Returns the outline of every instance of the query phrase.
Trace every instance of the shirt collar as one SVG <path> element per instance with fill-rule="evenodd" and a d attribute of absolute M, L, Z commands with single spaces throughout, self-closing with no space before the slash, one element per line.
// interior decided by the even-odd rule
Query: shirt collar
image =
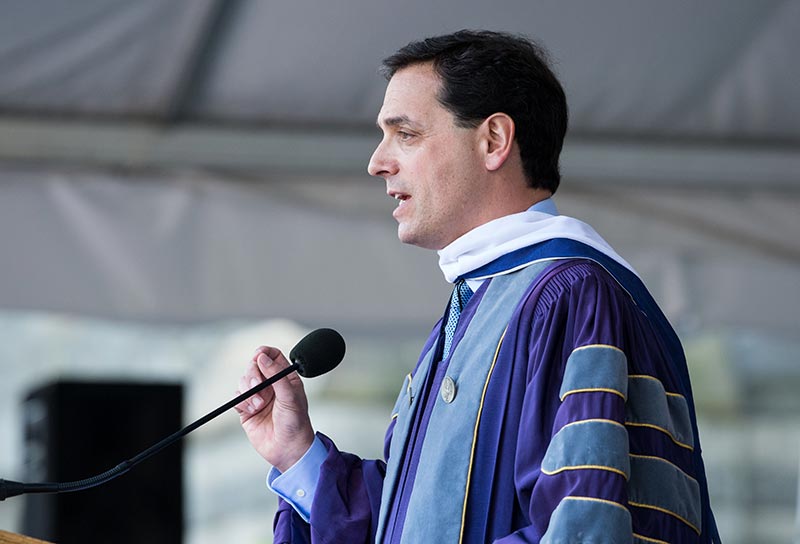
<path fill-rule="evenodd" d="M 552 198 L 548 198 L 538 202 L 531 206 L 527 211 L 534 211 L 548 214 L 549 215 L 555 216 L 559 215 L 556 205 Z"/>

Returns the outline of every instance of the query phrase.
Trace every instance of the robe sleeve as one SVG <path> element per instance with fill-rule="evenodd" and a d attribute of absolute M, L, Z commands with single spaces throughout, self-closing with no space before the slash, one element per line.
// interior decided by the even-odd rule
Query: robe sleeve
<path fill-rule="evenodd" d="M 637 389 L 635 402 L 646 408 L 675 400 L 668 392 L 673 386 L 669 365 L 659 340 L 652 327 L 627 294 L 601 267 L 586 262 L 562 266 L 541 292 L 537 300 L 528 301 L 532 334 L 527 348 L 529 353 L 528 382 L 520 425 L 515 466 L 515 481 L 520 504 L 530 524 L 497 542 L 505 543 L 605 542 L 620 543 L 667 541 L 696 542 L 697 536 L 692 530 L 692 512 L 677 512 L 668 503 L 690 510 L 700 501 L 694 489 L 678 489 L 686 483 L 690 488 L 694 480 L 678 467 L 683 463 L 690 471 L 681 442 L 691 442 L 692 438 L 666 437 L 680 444 L 672 444 L 652 425 L 632 443 L 629 435 L 633 378 L 645 378 L 647 387 Z M 637 493 L 641 486 L 654 488 L 659 500 L 667 501 L 637 512 L 652 520 L 647 537 L 636 533 L 631 510 L 643 506 L 631 500 L 631 488 Z M 685 429 L 684 421 L 665 421 L 660 430 Z M 638 454 L 632 456 L 631 445 L 635 443 Z M 664 417 L 682 418 L 677 412 Z"/>
<path fill-rule="evenodd" d="M 304 521 L 289 503 L 280 498 L 274 522 L 274 543 L 279 544 L 314 544 L 346 542 L 356 544 L 366 544 L 374 542 L 386 464 L 381 460 L 365 460 L 345 452 L 341 452 L 327 436 L 318 432 L 318 436 L 327 450 L 327 456 L 321 467 L 310 515 L 310 523 Z M 393 427 L 393 422 L 387 431 L 386 444 L 390 440 Z"/>

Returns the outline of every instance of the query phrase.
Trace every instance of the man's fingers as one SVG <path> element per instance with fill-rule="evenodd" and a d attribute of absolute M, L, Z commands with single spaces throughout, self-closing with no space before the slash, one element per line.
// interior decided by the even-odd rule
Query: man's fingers
<path fill-rule="evenodd" d="M 249 399 L 246 399 L 234 406 L 235 411 L 241 416 L 248 416 L 253 415 L 254 409 L 252 405 L 249 401 Z M 237 390 L 234 396 L 238 396 L 242 394 L 242 390 Z"/>
<path fill-rule="evenodd" d="M 250 380 L 247 374 L 246 374 L 239 379 L 238 387 L 241 394 L 242 393 L 250 389 L 249 382 L 250 384 Z"/>
<path fill-rule="evenodd" d="M 277 348 L 269 346 L 261 346 L 256 349 L 252 358 L 254 364 L 262 353 L 273 359 L 277 357 L 281 352 Z"/>
<path fill-rule="evenodd" d="M 296 372 L 292 372 L 287 376 L 275 382 L 272 386 L 275 398 L 284 402 L 294 402 L 298 396 L 303 397 L 304 395 L 302 382 L 299 376 Z M 256 355 L 256 363 L 261 373 L 268 377 L 273 375 L 290 366 L 290 364 L 283 354 L 277 348 L 269 348 Z"/>
<path fill-rule="evenodd" d="M 273 393 L 270 387 L 268 387 L 237 404 L 236 408 L 239 413 L 254 414 L 264 407 L 270 399 Z M 238 395 L 249 390 L 263 382 L 265 378 L 255 364 L 251 364 L 245 375 L 240 378 L 238 386 L 239 388 Z"/>
<path fill-rule="evenodd" d="M 257 414 L 271 404 L 273 400 L 280 399 L 284 403 L 298 407 L 303 408 L 305 400 L 303 388 L 299 375 L 292 373 L 275 383 L 236 405 L 237 412 L 246 419 L 250 416 Z M 290 366 L 289 362 L 277 348 L 266 346 L 261 346 L 255 352 L 252 360 L 238 384 L 239 393 L 248 391 L 274 375 Z"/>
<path fill-rule="evenodd" d="M 274 348 L 264 348 L 264 351 L 257 352 L 256 356 L 254 358 L 257 368 L 264 377 L 270 377 L 280 371 L 289 366 L 289 363 L 280 351 Z"/>

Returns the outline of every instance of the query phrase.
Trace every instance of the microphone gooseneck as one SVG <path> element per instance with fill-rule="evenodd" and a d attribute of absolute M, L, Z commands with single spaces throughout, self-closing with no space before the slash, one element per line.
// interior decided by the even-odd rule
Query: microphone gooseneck
<path fill-rule="evenodd" d="M 154 455 L 194 430 L 215 418 L 241 402 L 295 371 L 303 377 L 310 378 L 329 372 L 341 362 L 345 353 L 345 341 L 338 332 L 332 329 L 316 329 L 304 337 L 290 352 L 291 365 L 197 420 L 162 440 L 130 459 L 123 462 L 107 471 L 87 479 L 72 482 L 54 483 L 24 483 L 0 479 L 0 501 L 17 495 L 35 493 L 56 493 L 80 491 L 101 485 L 127 472 L 136 465 Z"/>

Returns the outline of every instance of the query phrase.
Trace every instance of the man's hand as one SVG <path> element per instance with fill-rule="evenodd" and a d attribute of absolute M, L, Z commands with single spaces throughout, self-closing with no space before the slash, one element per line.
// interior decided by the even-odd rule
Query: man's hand
<path fill-rule="evenodd" d="M 283 473 L 299 460 L 313 443 L 314 433 L 308 413 L 308 403 L 300 376 L 294 372 L 234 407 L 239 414 L 242 426 L 248 438 L 258 453 L 269 463 Z M 288 367 L 289 363 L 278 348 L 263 346 L 257 349 L 244 375 L 239 381 L 239 394 L 262 382 L 267 378 Z"/>

